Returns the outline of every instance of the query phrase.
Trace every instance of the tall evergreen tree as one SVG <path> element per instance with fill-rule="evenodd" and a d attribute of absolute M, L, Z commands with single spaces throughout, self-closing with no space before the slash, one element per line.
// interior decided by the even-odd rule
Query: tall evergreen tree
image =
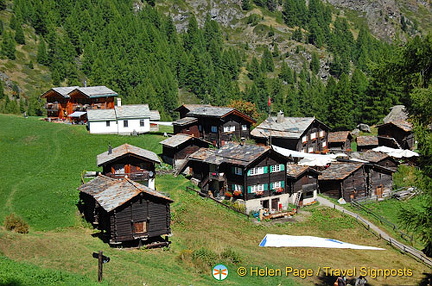
<path fill-rule="evenodd" d="M 261 62 L 261 70 L 267 72 L 273 72 L 275 67 L 274 64 L 272 55 L 268 48 L 266 48 L 263 53 L 262 59 Z"/>
<path fill-rule="evenodd" d="M 18 44 L 23 45 L 25 44 L 25 38 L 21 23 L 17 23 L 17 25 L 15 31 L 15 40 Z"/>
<path fill-rule="evenodd" d="M 353 104 L 350 86 L 350 81 L 348 75 L 342 74 L 338 83 L 337 84 L 337 89 L 332 92 L 334 93 L 330 95 L 329 101 L 331 103 L 328 114 L 329 114 L 328 121 L 330 125 L 335 131 L 342 130 L 352 130 L 356 125 L 353 118 L 351 112 L 353 108 Z"/>
<path fill-rule="evenodd" d="M 11 34 L 11 32 L 6 32 L 2 42 L 1 49 L 1 54 L 12 60 L 15 60 L 16 58 L 15 51 L 15 42 Z"/>

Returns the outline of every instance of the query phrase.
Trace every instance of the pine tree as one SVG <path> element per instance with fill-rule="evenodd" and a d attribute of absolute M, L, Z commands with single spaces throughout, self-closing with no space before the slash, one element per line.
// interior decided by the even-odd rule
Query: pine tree
<path fill-rule="evenodd" d="M 294 78 L 293 71 L 288 65 L 285 61 L 283 63 L 282 61 L 281 70 L 279 75 L 279 79 L 280 78 L 288 84 L 294 84 Z"/>
<path fill-rule="evenodd" d="M 39 43 L 37 53 L 37 62 L 40 64 L 44 65 L 48 65 L 49 63 L 47 51 L 44 39 L 42 37 L 39 39 Z"/>
<path fill-rule="evenodd" d="M 7 8 L 6 1 L 7 0 L 0 0 L 0 10 L 5 10 Z"/>
<path fill-rule="evenodd" d="M 16 59 L 15 52 L 15 42 L 11 34 L 11 32 L 6 32 L 2 42 L 1 49 L 1 54 L 12 60 L 14 60 Z"/>
<path fill-rule="evenodd" d="M 263 53 L 261 64 L 261 70 L 265 72 L 273 72 L 275 67 L 274 64 L 272 55 L 268 48 L 266 48 Z"/>
<path fill-rule="evenodd" d="M 330 125 L 335 131 L 344 130 L 352 130 L 356 125 L 353 119 L 351 112 L 353 108 L 353 103 L 351 94 L 349 78 L 347 74 L 342 74 L 338 83 L 337 84 L 337 89 L 330 96 L 329 100 L 332 104 L 330 105 L 328 121 Z"/>
<path fill-rule="evenodd" d="M 250 0 L 242 0 L 242 9 L 246 11 L 248 11 L 252 9 L 252 6 Z"/>
<path fill-rule="evenodd" d="M 4 98 L 5 97 L 4 90 L 3 80 L 0 80 L 0 100 Z"/>
<path fill-rule="evenodd" d="M 312 56 L 310 66 L 311 71 L 315 74 L 317 74 L 319 71 L 320 67 L 320 63 L 318 55 L 316 52 L 312 52 Z"/>
<path fill-rule="evenodd" d="M 15 40 L 18 44 L 23 45 L 25 44 L 25 38 L 21 23 L 17 23 L 17 25 L 15 31 Z"/>

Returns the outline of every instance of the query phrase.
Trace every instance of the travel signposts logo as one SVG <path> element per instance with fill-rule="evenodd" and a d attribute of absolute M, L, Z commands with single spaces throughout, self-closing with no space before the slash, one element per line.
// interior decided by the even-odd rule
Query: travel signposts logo
<path fill-rule="evenodd" d="M 213 273 L 212 271 L 213 276 L 216 280 L 221 281 L 227 278 L 228 274 L 228 269 L 225 265 L 221 264 L 217 264 L 213 269 Z"/>

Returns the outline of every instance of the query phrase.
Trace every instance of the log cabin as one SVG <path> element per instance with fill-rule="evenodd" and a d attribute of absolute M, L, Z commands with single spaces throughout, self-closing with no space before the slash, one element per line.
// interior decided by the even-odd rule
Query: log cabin
<path fill-rule="evenodd" d="M 408 120 L 408 113 L 407 113 L 404 105 L 397 105 L 392 107 L 390 112 L 383 120 L 383 124 L 377 126 L 378 130 L 378 136 L 385 138 L 393 138 L 397 142 L 397 146 L 393 146 L 393 144 L 387 144 L 392 142 L 390 141 L 383 141 L 384 144 L 379 145 L 387 146 L 393 148 L 397 148 L 413 150 L 415 142 L 413 131 L 413 126 Z"/>
<path fill-rule="evenodd" d="M 170 205 L 173 201 L 166 196 L 152 189 L 126 178 L 120 180 L 100 175 L 91 181 L 82 185 L 78 189 L 80 192 L 80 207 L 86 219 L 99 229 L 109 240 L 109 244 L 119 244 L 131 241 L 140 240 L 147 240 L 152 238 L 171 234 L 170 221 Z"/>
<path fill-rule="evenodd" d="M 115 148 L 109 147 L 107 151 L 97 155 L 97 166 L 103 168 L 102 174 L 114 178 L 122 178 L 127 177 L 133 180 L 141 183 L 153 189 L 155 188 L 155 174 L 156 176 L 155 164 L 159 164 L 161 163 L 158 157 L 154 152 L 131 145 L 127 144 L 122 145 Z"/>
<path fill-rule="evenodd" d="M 45 98 L 47 102 L 44 107 L 47 111 L 47 116 L 52 119 L 57 119 L 64 120 L 75 117 L 74 113 L 78 111 L 77 116 L 81 117 L 87 109 L 110 109 L 114 108 L 114 98 L 118 96 L 118 94 L 112 90 L 104 86 L 81 87 L 75 86 L 70 87 L 57 87 L 53 88 L 41 95 L 41 98 Z M 82 119 L 86 120 L 86 117 Z"/>
<path fill-rule="evenodd" d="M 323 123 L 313 117 L 285 117 L 283 112 L 279 112 L 277 117 L 269 117 L 263 122 L 250 132 L 252 137 L 257 143 L 261 143 L 269 145 L 274 145 L 291 150 L 307 153 L 320 153 L 328 150 L 328 136 L 329 128 Z"/>
<path fill-rule="evenodd" d="M 162 157 L 163 161 L 171 165 L 176 169 L 182 166 L 188 156 L 196 151 L 201 148 L 208 148 L 211 144 L 200 138 L 195 137 L 191 135 L 179 133 L 175 135 L 160 142 L 163 146 Z"/>
<path fill-rule="evenodd" d="M 203 106 L 199 106 L 186 113 L 185 116 L 178 120 L 173 122 L 174 134 L 182 133 L 192 135 L 212 143 L 215 147 L 219 148 L 228 142 L 233 141 L 239 141 L 243 138 L 248 140 L 250 136 L 250 126 L 257 122 L 247 115 L 233 108 L 227 107 Z"/>
<path fill-rule="evenodd" d="M 188 157 L 188 165 L 191 169 L 193 179 L 203 192 L 220 199 L 232 198 L 245 205 L 247 212 L 254 211 L 264 208 L 275 211 L 287 208 L 290 195 L 286 187 L 286 165 L 289 159 L 274 151 L 271 147 L 245 144 L 228 143 L 218 150 L 203 148 L 200 149 Z"/>
<path fill-rule="evenodd" d="M 204 107 L 211 107 L 211 105 L 207 104 L 182 104 L 181 106 L 173 110 L 179 112 L 179 117 L 180 119 L 186 117 L 187 113 L 194 110 L 194 109 Z"/>
<path fill-rule="evenodd" d="M 318 176 L 320 172 L 308 166 L 304 166 L 295 164 L 287 164 L 287 186 L 289 190 L 290 196 L 290 203 L 300 206 L 308 205 L 317 202 L 317 196 L 319 191 Z"/>
<path fill-rule="evenodd" d="M 356 139 L 357 147 L 357 151 L 361 152 L 364 151 L 370 150 L 376 147 L 378 147 L 379 144 L 378 137 L 374 136 L 358 136 Z"/>
<path fill-rule="evenodd" d="M 398 166 L 398 162 L 393 158 L 387 154 L 381 152 L 377 152 L 370 150 L 368 150 L 364 152 L 354 152 L 350 154 L 350 157 L 353 158 L 362 160 L 387 168 L 394 170 L 396 170 Z"/>

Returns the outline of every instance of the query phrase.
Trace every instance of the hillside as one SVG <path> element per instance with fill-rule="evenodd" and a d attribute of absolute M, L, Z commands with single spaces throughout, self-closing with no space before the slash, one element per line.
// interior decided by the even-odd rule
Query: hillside
<path fill-rule="evenodd" d="M 0 170 L 0 221 L 13 211 L 30 224 L 30 232 L 24 235 L 5 231 L 3 227 L 0 228 L 0 285 L 90 285 L 96 280 L 97 264 L 90 254 L 101 249 L 112 260 L 104 266 L 104 284 L 117 285 L 189 285 L 210 285 L 218 283 L 210 275 L 210 269 L 219 262 L 228 265 L 230 276 L 223 282 L 233 285 L 327 285 L 336 278 L 322 276 L 303 279 L 290 277 L 240 277 L 235 272 L 239 266 L 280 268 L 291 267 L 316 269 L 323 267 L 346 269 L 356 267 L 370 267 L 374 269 L 413 269 L 412 277 L 395 277 L 368 279 L 374 285 L 418 284 L 429 269 L 411 258 L 400 253 L 376 238 L 353 220 L 333 210 L 316 206 L 307 208 L 292 221 L 258 224 L 185 190 L 191 184 L 184 177 L 157 176 L 157 189 L 169 194 L 174 201 L 172 205 L 172 246 L 168 249 L 139 250 L 111 248 L 93 234 L 98 233 L 83 221 L 77 212 L 76 204 L 78 197 L 77 188 L 80 184 L 80 175 L 83 170 L 96 170 L 96 155 L 105 151 L 108 145 L 117 146 L 125 142 L 160 153 L 161 149 L 159 142 L 164 138 L 159 134 L 150 134 L 135 137 L 110 135 L 89 135 L 84 127 L 44 122 L 34 117 L 26 118 L 10 115 L 0 115 L 0 151 L 3 155 Z M 261 248 L 257 245 L 267 233 L 284 234 L 311 235 L 334 238 L 353 243 L 386 248 L 385 252 L 346 250 L 295 248 Z"/>
<path fill-rule="evenodd" d="M 164 120 L 176 118 L 173 108 L 184 102 L 210 103 L 216 105 L 226 105 L 236 98 L 254 103 L 260 113 L 259 120 L 268 114 L 267 99 L 271 97 L 273 111 L 282 110 L 289 116 L 316 116 L 334 128 L 351 129 L 360 122 L 375 124 L 391 105 L 404 102 L 402 94 L 394 96 L 385 90 L 377 101 L 376 95 L 383 72 L 376 71 L 378 65 L 398 51 L 397 43 L 409 41 L 414 35 L 428 34 L 431 14 L 430 5 L 423 1 L 302 1 L 249 0 L 237 1 L 216 0 L 186 1 L 125 1 L 111 0 L 90 2 L 65 0 L 48 2 L 15 0 L 2 2 L 0 12 L 2 44 L 1 48 L 0 71 L 4 93 L 0 88 L 0 112 L 17 114 L 25 111 L 32 116 L 44 114 L 43 102 L 37 97 L 53 86 L 80 85 L 106 85 L 119 93 L 126 103 L 149 103 L 151 108 L 159 110 Z M 352 101 L 346 111 L 352 119 L 338 127 L 332 116 L 332 102 L 344 100 L 335 90 L 343 90 Z"/>

